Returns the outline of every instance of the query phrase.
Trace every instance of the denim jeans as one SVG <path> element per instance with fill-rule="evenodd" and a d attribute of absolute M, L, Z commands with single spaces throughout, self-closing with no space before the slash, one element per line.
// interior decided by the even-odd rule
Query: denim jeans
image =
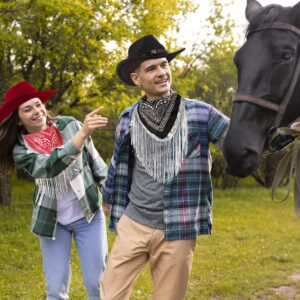
<path fill-rule="evenodd" d="M 83 218 L 73 223 L 66 225 L 57 224 L 56 237 L 55 241 L 44 238 L 40 238 L 43 260 L 43 267 L 46 279 L 47 300 L 62 300 L 69 299 L 68 293 L 70 284 L 71 273 L 70 266 L 72 235 L 74 237 L 76 248 L 79 255 L 84 282 L 88 295 L 89 300 L 100 300 L 99 284 L 100 276 L 104 270 L 108 253 L 107 246 L 107 239 L 105 217 L 103 211 L 98 211 L 90 224 Z"/>

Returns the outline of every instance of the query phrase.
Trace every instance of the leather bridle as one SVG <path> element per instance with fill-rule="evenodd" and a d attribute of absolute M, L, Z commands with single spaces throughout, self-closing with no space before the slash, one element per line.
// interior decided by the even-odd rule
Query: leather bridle
<path fill-rule="evenodd" d="M 273 128 L 279 127 L 283 115 L 290 100 L 292 96 L 299 77 L 300 71 L 300 57 L 298 59 L 295 70 L 290 84 L 286 94 L 280 104 L 276 104 L 261 98 L 255 96 L 244 94 L 238 94 L 233 97 L 232 102 L 249 102 L 276 112 L 277 113 L 275 123 L 273 124 Z M 281 22 L 275 22 L 263 24 L 258 27 L 254 30 L 249 33 L 251 34 L 260 31 L 273 29 L 282 30 L 288 30 L 293 32 L 300 37 L 300 29 L 290 24 Z"/>

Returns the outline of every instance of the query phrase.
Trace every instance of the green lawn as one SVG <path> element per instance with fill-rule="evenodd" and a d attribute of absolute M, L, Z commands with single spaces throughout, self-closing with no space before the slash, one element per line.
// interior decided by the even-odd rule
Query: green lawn
<path fill-rule="evenodd" d="M 292 199 L 279 204 L 271 201 L 269 190 L 255 187 L 247 187 L 234 190 L 214 190 L 214 232 L 212 236 L 199 237 L 194 258 L 193 267 L 186 299 L 288 299 L 289 294 L 280 294 L 280 289 L 293 293 L 289 299 L 300 299 L 295 294 L 298 289 L 300 293 L 300 219 L 295 216 Z M 24 181 L 15 181 L 13 191 L 13 205 L 9 207 L 0 207 L 0 266 L 1 270 L 0 283 L 0 299 L 21 299 L 36 300 L 45 299 L 45 287 L 41 264 L 41 256 L 38 238 L 30 233 L 31 199 L 32 184 Z M 79 300 L 86 299 L 77 256 L 74 250 L 72 266 L 73 271 L 70 296 L 71 300 Z M 147 267 L 136 283 L 131 299 L 151 299 L 151 279 Z M 109 232 L 109 242 L 111 247 L 115 235 Z"/>

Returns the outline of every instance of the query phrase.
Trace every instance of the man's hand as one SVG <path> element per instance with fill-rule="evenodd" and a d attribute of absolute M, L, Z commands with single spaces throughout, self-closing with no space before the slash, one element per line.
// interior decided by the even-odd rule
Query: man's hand
<path fill-rule="evenodd" d="M 295 130 L 300 131 L 300 121 L 298 121 L 293 123 L 292 123 L 290 127 L 290 128 Z"/>
<path fill-rule="evenodd" d="M 104 203 L 103 201 L 102 205 L 104 214 L 107 216 L 111 215 L 110 214 L 110 204 Z"/>

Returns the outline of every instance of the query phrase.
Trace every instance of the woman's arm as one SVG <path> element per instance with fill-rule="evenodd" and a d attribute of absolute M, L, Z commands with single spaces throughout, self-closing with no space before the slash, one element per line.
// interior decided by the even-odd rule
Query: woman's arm
<path fill-rule="evenodd" d="M 57 176 L 59 174 L 79 156 L 82 150 L 86 138 L 92 133 L 94 129 L 105 126 L 107 123 L 107 119 L 96 114 L 103 108 L 98 108 L 86 116 L 85 120 L 81 128 L 75 120 L 73 124 L 74 136 L 61 147 L 55 148 L 50 155 L 46 154 L 41 154 L 31 151 L 24 145 L 16 145 L 13 152 L 13 156 L 16 163 L 17 168 L 23 169 L 27 173 L 34 178 L 49 178 Z"/>

